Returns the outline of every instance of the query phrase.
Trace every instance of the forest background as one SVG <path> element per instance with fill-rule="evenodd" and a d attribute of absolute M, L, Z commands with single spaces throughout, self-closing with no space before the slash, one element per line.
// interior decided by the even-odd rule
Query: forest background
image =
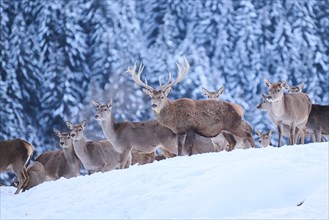
<path fill-rule="evenodd" d="M 143 76 L 151 86 L 158 87 L 159 76 L 165 82 L 170 71 L 175 76 L 177 69 L 175 63 L 182 55 L 186 56 L 192 68 L 184 80 L 173 88 L 169 96 L 172 100 L 183 97 L 198 99 L 204 99 L 201 94 L 201 86 L 213 91 L 225 85 L 225 91 L 221 98 L 242 105 L 245 110 L 245 118 L 254 128 L 261 130 L 275 128 L 264 112 L 257 111 L 256 106 L 262 100 L 262 93 L 268 93 L 264 82 L 265 78 L 275 82 L 285 80 L 290 84 L 294 85 L 304 82 L 306 86 L 303 91 L 309 94 L 313 103 L 329 105 L 329 58 L 329 4 L 327 0 L 241 0 L 237 1 L 223 0 L 47 0 L 1 0 L 0 8 L 1 28 L 0 41 L 1 59 L 0 74 L 0 140 L 23 138 L 34 144 L 35 156 L 46 150 L 59 149 L 58 140 L 52 130 L 56 128 L 62 131 L 66 130 L 65 121 L 76 123 L 88 119 L 86 136 L 93 140 L 104 138 L 101 128 L 94 119 L 93 99 L 105 104 L 111 97 L 114 102 L 113 111 L 117 120 L 143 121 L 155 118 L 150 107 L 150 98 L 144 94 L 125 71 L 136 62 L 145 64 Z"/>

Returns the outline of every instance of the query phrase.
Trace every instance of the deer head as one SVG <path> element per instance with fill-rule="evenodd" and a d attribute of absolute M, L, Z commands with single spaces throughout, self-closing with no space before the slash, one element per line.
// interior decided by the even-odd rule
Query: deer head
<path fill-rule="evenodd" d="M 268 132 L 263 133 L 259 132 L 256 128 L 255 132 L 256 134 L 259 138 L 258 142 L 259 142 L 260 147 L 265 147 L 269 145 L 271 145 L 271 137 L 273 133 L 274 130 L 273 129 Z"/>
<path fill-rule="evenodd" d="M 66 124 L 70 130 L 71 130 L 70 135 L 73 140 L 79 140 L 84 137 L 83 132 L 86 125 L 86 120 L 83 120 L 80 124 L 76 125 L 74 125 L 70 122 L 66 122 Z"/>
<path fill-rule="evenodd" d="M 289 86 L 287 83 L 285 86 L 285 90 L 286 88 L 289 93 L 298 92 L 302 92 L 302 90 L 304 87 L 304 83 L 303 81 L 300 85 L 294 86 Z"/>
<path fill-rule="evenodd" d="M 273 102 L 282 99 L 283 95 L 284 95 L 283 90 L 286 84 L 286 81 L 283 81 L 281 84 L 280 82 L 276 83 L 272 83 L 268 80 L 266 78 L 265 83 L 269 89 L 269 96 L 267 96 L 267 100 L 271 102 Z"/>
<path fill-rule="evenodd" d="M 54 133 L 59 137 L 60 141 L 60 143 L 59 141 L 61 147 L 64 148 L 70 148 L 72 145 L 72 141 L 71 137 L 70 132 L 60 132 L 59 130 L 55 129 L 53 129 Z"/>
<path fill-rule="evenodd" d="M 151 97 L 151 105 L 153 110 L 157 113 L 159 113 L 164 106 L 165 106 L 168 101 L 167 97 L 170 92 L 172 87 L 184 79 L 184 78 L 188 72 L 190 66 L 188 62 L 184 56 L 181 61 L 176 63 L 178 70 L 177 76 L 175 80 L 171 82 L 171 74 L 169 74 L 169 78 L 167 82 L 166 82 L 163 86 L 159 80 L 160 88 L 159 90 L 153 88 L 145 83 L 140 79 L 144 66 L 141 64 L 137 73 L 136 72 L 136 63 L 132 68 L 128 68 L 127 72 L 131 74 L 136 84 L 140 85 L 145 93 Z"/>
<path fill-rule="evenodd" d="M 223 86 L 216 91 L 210 92 L 206 89 L 203 86 L 202 89 L 202 95 L 206 96 L 209 99 L 215 100 L 219 98 L 218 97 L 222 94 L 223 94 L 224 90 L 224 86 Z"/>
<path fill-rule="evenodd" d="M 93 100 L 92 103 L 96 110 L 95 119 L 99 121 L 105 120 L 107 117 L 111 117 L 111 111 L 113 103 L 112 100 L 109 100 L 109 102 L 107 104 L 103 105 Z"/>

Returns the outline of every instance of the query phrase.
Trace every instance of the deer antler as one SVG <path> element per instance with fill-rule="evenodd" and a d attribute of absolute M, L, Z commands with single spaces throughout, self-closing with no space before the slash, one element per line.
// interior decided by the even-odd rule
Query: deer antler
<path fill-rule="evenodd" d="M 144 65 L 142 64 L 140 64 L 139 68 L 137 73 L 136 74 L 136 69 L 137 67 L 136 62 L 132 68 L 128 68 L 126 72 L 130 73 L 132 75 L 135 82 L 135 83 L 139 85 L 145 89 L 150 90 L 148 91 L 153 91 L 154 89 L 150 86 L 145 83 L 140 79 L 141 75 L 142 71 L 143 73 Z"/>
<path fill-rule="evenodd" d="M 175 80 L 173 82 L 169 82 L 171 81 L 171 75 L 169 72 L 169 79 L 163 87 L 163 90 L 165 90 L 169 88 L 183 80 L 186 75 L 187 74 L 190 67 L 190 66 L 185 56 L 183 56 L 181 61 L 176 63 L 178 70 L 177 76 Z"/>

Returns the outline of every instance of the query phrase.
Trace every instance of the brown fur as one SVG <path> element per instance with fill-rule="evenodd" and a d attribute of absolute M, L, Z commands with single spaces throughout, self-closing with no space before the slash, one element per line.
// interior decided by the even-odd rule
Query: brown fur
<path fill-rule="evenodd" d="M 131 154 L 132 160 L 131 164 L 133 165 L 134 164 L 145 165 L 143 164 L 152 163 L 155 159 L 155 152 L 148 153 L 144 153 L 133 150 L 132 150 Z"/>
<path fill-rule="evenodd" d="M 80 124 L 74 125 L 70 122 L 66 122 L 66 124 L 71 130 L 71 136 L 73 140 L 73 145 L 75 153 L 82 163 L 85 169 L 91 173 L 100 171 L 103 172 L 109 171 L 118 168 L 122 168 L 129 167 L 131 162 L 130 155 L 130 151 L 127 157 L 126 163 L 122 166 L 120 166 L 122 159 L 122 152 L 117 152 L 114 148 L 110 141 L 106 140 L 94 141 L 86 141 L 83 132 L 87 121 L 84 121 Z"/>
<path fill-rule="evenodd" d="M 110 100 L 108 104 L 102 105 L 94 101 L 93 104 L 96 109 L 95 119 L 98 120 L 102 128 L 104 135 L 113 145 L 116 150 L 123 153 L 123 160 L 121 163 L 121 165 L 125 164 L 126 157 L 128 156 L 132 149 L 139 152 L 148 153 L 152 153 L 159 147 L 168 151 L 172 153 L 177 153 L 176 140 L 176 135 L 169 129 L 159 124 L 159 122 L 155 120 L 142 122 L 115 122 L 113 118 L 112 111 L 112 101 Z"/>
<path fill-rule="evenodd" d="M 0 172 L 5 172 L 10 170 L 14 171 L 18 180 L 18 186 L 15 194 L 19 193 L 22 188 L 23 190 L 29 180 L 29 177 L 27 173 L 26 166 L 25 166 L 27 162 L 30 158 L 33 153 L 33 146 L 25 140 L 19 139 L 14 140 L 0 141 Z"/>
<path fill-rule="evenodd" d="M 269 95 L 267 98 L 272 104 L 272 109 L 273 115 L 276 121 L 280 122 L 280 124 L 287 124 L 290 128 L 290 144 L 294 144 L 297 143 L 297 139 L 302 133 L 303 129 L 306 125 L 311 108 L 312 104 L 310 98 L 306 94 L 302 93 L 283 93 L 283 89 L 286 84 L 285 80 L 281 83 L 272 83 L 267 80 L 264 81 L 269 88 Z M 281 135 L 281 130 L 278 126 L 279 136 Z M 296 135 L 296 131 L 298 131 L 299 135 Z M 280 143 L 279 141 L 279 146 L 281 146 Z"/>
<path fill-rule="evenodd" d="M 43 164 L 37 161 L 35 161 L 27 168 L 27 172 L 29 176 L 29 180 L 25 188 L 24 187 L 24 191 L 34 187 L 46 181 L 46 172 L 44 167 Z"/>
<path fill-rule="evenodd" d="M 329 134 L 329 106 L 327 105 L 321 105 L 313 104 L 312 107 L 306 126 L 307 131 L 311 131 L 315 134 L 315 139 L 317 142 L 321 142 L 321 136 L 322 134 L 327 135 Z"/>
<path fill-rule="evenodd" d="M 195 100 L 184 98 L 178 99 L 170 102 L 167 97 L 170 91 L 172 86 L 180 82 L 186 75 L 190 67 L 185 57 L 180 63 L 177 63 L 178 71 L 177 78 L 171 83 L 171 77 L 163 87 L 160 83 L 160 90 L 156 90 L 141 81 L 140 77 L 143 70 L 143 66 L 140 67 L 138 72 L 136 75 L 136 64 L 132 69 L 128 68 L 128 72 L 132 74 L 134 81 L 143 88 L 143 91 L 151 97 L 152 107 L 160 124 L 171 129 L 174 133 L 178 135 L 178 155 L 182 155 L 183 146 L 189 148 L 190 156 L 192 152 L 195 133 L 205 137 L 213 138 L 220 134 L 222 131 L 241 137 L 246 137 L 252 146 L 255 146 L 253 138 L 242 129 L 241 123 L 242 119 L 241 115 L 232 104 L 224 101 L 206 100 Z M 231 139 L 230 145 L 236 145 L 235 144 Z"/>

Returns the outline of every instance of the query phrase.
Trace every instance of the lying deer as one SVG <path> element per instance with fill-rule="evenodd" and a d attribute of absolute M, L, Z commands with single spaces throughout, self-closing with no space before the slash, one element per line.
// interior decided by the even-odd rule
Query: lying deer
<path fill-rule="evenodd" d="M 263 101 L 256 106 L 257 109 L 264 111 L 266 111 L 271 122 L 277 126 L 279 130 L 279 126 L 281 129 L 281 134 L 279 134 L 278 145 L 280 148 L 281 144 L 281 140 L 282 136 L 289 138 L 290 136 L 290 128 L 288 125 L 284 124 L 282 124 L 278 121 L 276 121 L 276 119 L 272 110 L 272 103 L 268 101 L 267 96 L 268 95 L 262 94 L 263 98 Z M 304 136 L 302 132 L 301 137 L 302 137 L 301 140 L 302 144 L 304 144 Z M 298 140 L 300 137 L 298 131 L 295 132 L 296 136 L 298 136 Z"/>
<path fill-rule="evenodd" d="M 61 132 L 54 128 L 54 132 L 59 138 L 59 142 L 62 150 L 51 151 L 45 152 L 39 155 L 35 160 L 39 162 L 44 165 L 44 167 L 46 174 L 46 180 L 56 180 L 62 177 L 68 178 L 75 177 L 80 175 L 80 167 L 81 163 L 74 150 L 71 138 L 69 132 Z"/>
<path fill-rule="evenodd" d="M 137 164 L 142 165 L 149 163 L 152 163 L 155 159 L 156 156 L 154 151 L 150 153 L 142 153 L 137 151 L 133 149 L 131 153 L 131 165 Z"/>
<path fill-rule="evenodd" d="M 136 63 L 131 70 L 128 66 L 128 71 L 133 77 L 135 83 L 142 87 L 144 92 L 151 97 L 152 108 L 155 113 L 156 117 L 160 124 L 171 129 L 174 133 L 178 135 L 178 155 L 182 155 L 183 146 L 188 146 L 190 154 L 192 154 L 193 144 L 195 138 L 195 134 L 210 138 L 213 138 L 224 132 L 241 137 L 245 137 L 250 142 L 251 146 L 255 146 L 254 140 L 250 134 L 242 128 L 242 117 L 237 108 L 233 105 L 231 103 L 218 100 L 194 100 L 186 98 L 178 99 L 174 101 L 170 101 L 167 97 L 172 87 L 184 79 L 190 67 L 185 57 L 181 62 L 177 64 L 178 71 L 177 78 L 171 83 L 171 76 L 164 86 L 160 85 L 160 90 L 155 89 L 143 82 L 140 78 L 144 67 L 142 64 L 136 74 Z M 236 144 L 230 140 L 229 144 L 234 146 Z"/>
<path fill-rule="evenodd" d="M 128 155 L 126 155 L 127 159 L 123 165 L 119 164 L 122 162 L 122 153 L 115 150 L 110 141 L 106 140 L 94 141 L 87 141 L 83 133 L 86 125 L 86 120 L 83 120 L 82 123 L 75 125 L 67 121 L 66 124 L 71 131 L 70 134 L 73 141 L 73 147 L 76 154 L 78 158 L 79 158 L 85 169 L 89 171 L 89 173 L 98 172 L 104 172 L 112 170 L 116 168 L 122 168 L 129 167 L 131 161 L 130 150 Z"/>
<path fill-rule="evenodd" d="M 29 180 L 29 177 L 26 168 L 26 164 L 32 155 L 34 150 L 32 145 L 26 141 L 21 139 L 16 139 L 14 140 L 0 141 L 0 172 L 13 171 L 18 179 L 18 185 L 15 194 L 17 194 L 25 187 Z"/>
<path fill-rule="evenodd" d="M 115 122 L 113 116 L 112 111 L 112 107 L 113 103 L 111 99 L 107 104 L 100 104 L 93 100 L 93 104 L 96 110 L 95 118 L 101 126 L 105 137 L 112 143 L 114 148 L 119 152 L 123 153 L 123 159 L 122 164 L 124 164 L 126 160 L 127 154 L 128 156 L 133 148 L 137 151 L 145 153 L 151 153 L 155 151 L 159 147 L 164 149 L 172 153 L 177 154 L 176 140 L 177 138 L 175 134 L 169 129 L 161 125 L 156 120 L 140 122 Z"/>
<path fill-rule="evenodd" d="M 259 140 L 258 140 L 260 148 L 263 148 L 269 146 L 273 146 L 271 142 L 271 137 L 273 133 L 273 129 L 268 132 L 262 133 L 257 130 L 255 130 L 256 135 L 259 137 Z"/>
<path fill-rule="evenodd" d="M 46 181 L 47 181 L 46 171 L 43 164 L 37 161 L 35 161 L 27 167 L 27 172 L 29 176 L 29 180 L 27 184 L 24 188 L 23 191 L 28 190 L 31 188 L 36 186 Z"/>
<path fill-rule="evenodd" d="M 310 98 L 306 94 L 302 93 L 284 93 L 283 89 L 286 85 L 286 80 L 281 83 L 272 83 L 266 79 L 265 82 L 269 89 L 269 95 L 266 99 L 272 103 L 272 109 L 273 115 L 276 121 L 280 122 L 280 124 L 287 124 L 290 128 L 290 138 L 289 140 L 290 144 L 296 144 L 298 136 L 302 135 L 302 131 L 306 124 L 311 110 L 312 104 Z M 278 126 L 278 132 L 281 140 L 282 126 Z M 298 135 L 296 135 L 296 130 L 298 131 Z"/>
<path fill-rule="evenodd" d="M 202 95 L 206 96 L 208 99 L 213 100 L 218 100 L 219 96 L 224 93 L 224 86 L 223 86 L 216 91 L 209 91 L 203 87 L 202 88 Z M 246 149 L 251 147 L 248 141 L 244 138 L 238 137 L 239 136 L 234 136 L 234 138 L 237 142 L 235 148 L 238 149 Z M 241 109 L 238 111 L 240 111 L 242 116 L 244 115 L 244 111 L 242 107 L 240 105 L 233 103 L 231 104 L 236 106 L 236 109 Z M 249 126 L 251 128 L 245 121 L 242 121 L 243 126 L 244 126 L 247 130 Z M 225 138 L 224 140 L 224 144 L 227 145 L 227 142 Z M 218 136 L 222 136 L 219 138 L 223 138 L 225 137 L 221 134 Z M 249 129 L 250 131 L 250 135 L 252 135 L 251 132 L 252 129 Z"/>
<path fill-rule="evenodd" d="M 329 133 L 329 106 L 327 105 L 322 105 L 312 104 L 312 108 L 307 122 L 306 127 L 307 132 L 313 132 L 315 137 L 315 139 L 312 138 L 314 142 L 321 142 L 321 138 L 322 134 L 328 135 Z M 304 88 L 304 83 L 301 84 L 297 86 L 289 86 L 287 83 L 285 87 L 290 93 L 298 92 L 302 92 L 303 86 Z"/>

